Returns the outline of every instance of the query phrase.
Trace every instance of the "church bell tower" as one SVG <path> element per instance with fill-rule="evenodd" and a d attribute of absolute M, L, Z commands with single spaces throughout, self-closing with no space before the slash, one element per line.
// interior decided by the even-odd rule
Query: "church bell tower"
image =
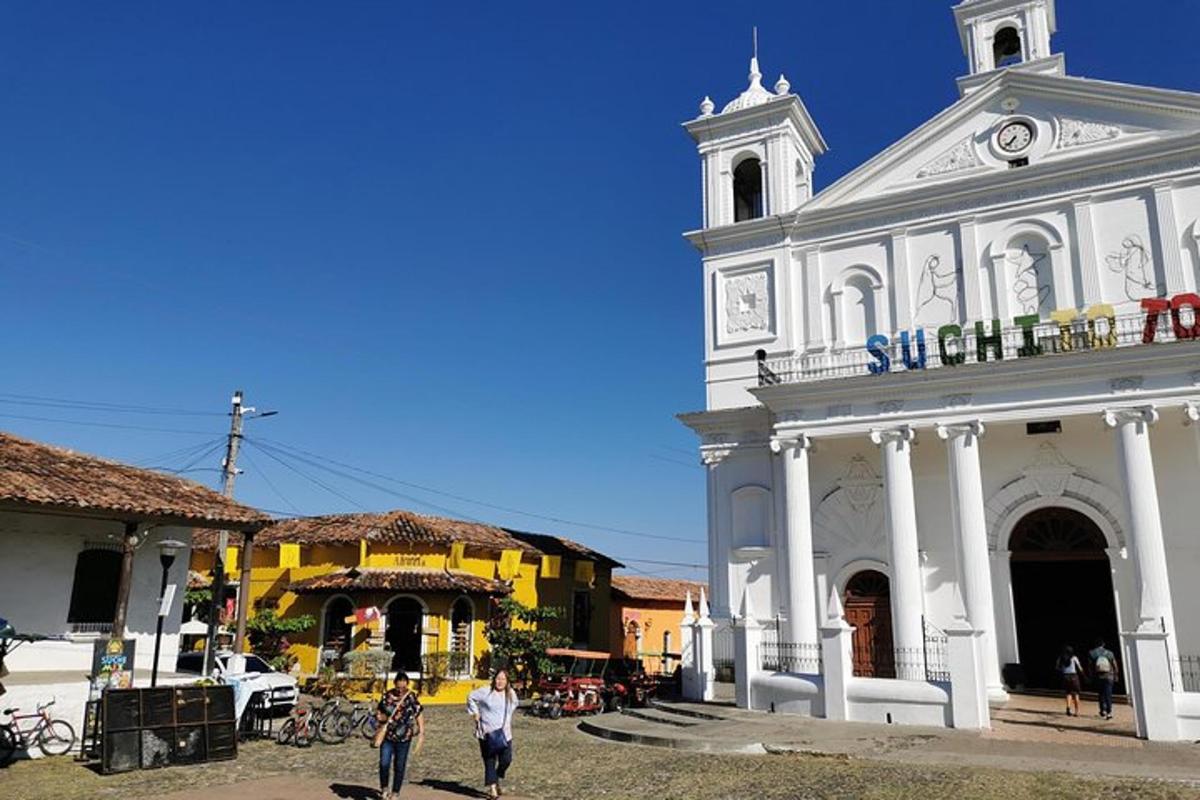
<path fill-rule="evenodd" d="M 1065 74 L 1065 61 L 1062 54 L 1051 54 L 1051 37 L 1056 31 L 1056 17 L 1055 0 L 965 0 L 953 9 L 963 49 L 968 61 L 969 73 L 957 81 L 964 96 L 991 78 L 998 70 L 1013 69 L 1060 75 Z"/>

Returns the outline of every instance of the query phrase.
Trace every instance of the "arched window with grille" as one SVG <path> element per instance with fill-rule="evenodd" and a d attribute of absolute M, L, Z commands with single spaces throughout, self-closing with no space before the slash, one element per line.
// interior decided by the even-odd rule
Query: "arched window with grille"
<path fill-rule="evenodd" d="M 453 675 L 469 675 L 472 667 L 472 630 L 474 618 L 473 608 L 470 600 L 465 597 L 460 597 L 454 603 L 451 611 L 450 662 L 450 670 Z"/>
<path fill-rule="evenodd" d="M 111 629 L 117 602 L 117 592 L 121 569 L 122 555 L 119 549 L 103 544 L 88 544 L 77 556 L 67 621 L 71 631 L 76 633 L 97 632 L 108 633 Z"/>

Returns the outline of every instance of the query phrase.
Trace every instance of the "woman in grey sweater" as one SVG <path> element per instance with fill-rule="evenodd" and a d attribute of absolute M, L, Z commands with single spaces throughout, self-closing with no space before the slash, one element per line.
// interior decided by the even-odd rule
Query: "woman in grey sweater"
<path fill-rule="evenodd" d="M 468 710 L 475 722 L 475 735 L 479 741 L 480 751 L 484 764 L 486 789 L 490 797 L 495 798 L 501 795 L 500 780 L 504 778 L 512 760 L 512 720 L 518 705 L 518 698 L 510 685 L 507 670 L 501 669 L 494 674 L 490 687 L 482 687 L 470 693 L 467 703 Z"/>

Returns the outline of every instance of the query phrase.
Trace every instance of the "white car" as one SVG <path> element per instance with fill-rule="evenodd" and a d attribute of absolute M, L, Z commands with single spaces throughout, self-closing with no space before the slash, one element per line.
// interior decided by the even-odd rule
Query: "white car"
<path fill-rule="evenodd" d="M 299 691 L 296 679 L 291 675 L 274 670 L 261 657 L 251 654 L 243 656 L 245 664 L 244 670 L 237 672 L 230 672 L 228 668 L 233 654 L 228 652 L 218 652 L 215 656 L 214 673 L 219 677 L 235 676 L 242 677 L 249 687 L 252 693 L 263 693 L 266 708 L 272 711 L 288 712 L 295 706 L 299 697 Z M 177 659 L 176 670 L 182 673 L 203 674 L 204 654 L 198 652 L 181 654 Z"/>

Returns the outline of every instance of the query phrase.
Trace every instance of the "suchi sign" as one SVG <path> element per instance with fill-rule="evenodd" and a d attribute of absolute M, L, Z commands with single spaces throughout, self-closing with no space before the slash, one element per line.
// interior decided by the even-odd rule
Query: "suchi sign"
<path fill-rule="evenodd" d="M 1002 328 L 1000 319 L 992 319 L 990 327 L 981 321 L 974 323 L 973 336 L 957 324 L 942 325 L 936 332 L 937 357 L 941 365 L 952 367 L 967 362 L 969 353 L 968 339 L 974 339 L 974 361 L 979 363 L 1011 357 L 1024 358 L 1041 356 L 1046 352 L 1048 340 L 1052 352 L 1115 348 L 1121 343 L 1117 315 L 1112 304 L 1095 304 L 1082 313 L 1076 309 L 1064 309 L 1051 312 L 1047 321 L 1036 315 L 1024 315 L 1013 318 L 1013 327 Z M 1200 339 L 1200 294 L 1182 293 L 1170 298 L 1149 298 L 1141 300 L 1140 340 L 1126 343 L 1151 344 L 1160 339 L 1160 319 L 1169 319 L 1174 341 Z M 926 369 L 927 364 L 927 340 L 923 329 L 899 332 L 899 361 L 906 370 Z M 872 335 L 864 345 L 872 361 L 867 366 L 871 374 L 885 374 L 892 370 L 896 348 L 886 335 Z M 1038 334 L 1048 328 L 1052 331 L 1049 337 Z"/>

